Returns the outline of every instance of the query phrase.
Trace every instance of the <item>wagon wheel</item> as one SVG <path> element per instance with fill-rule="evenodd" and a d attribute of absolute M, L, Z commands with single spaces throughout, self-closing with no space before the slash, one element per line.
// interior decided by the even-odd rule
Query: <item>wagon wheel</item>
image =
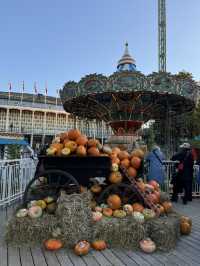
<path fill-rule="evenodd" d="M 137 192 L 135 188 L 131 185 L 127 183 L 122 183 L 118 184 L 113 184 L 104 189 L 97 200 L 98 204 L 106 202 L 106 200 L 110 194 L 115 194 L 119 195 L 122 201 L 122 204 L 132 203 L 138 201 L 138 200 L 143 203 L 143 199 Z"/>
<path fill-rule="evenodd" d="M 26 204 L 26 203 L 31 201 L 32 200 L 36 200 L 44 198 L 48 196 L 51 196 L 57 199 L 61 190 L 67 191 L 65 192 L 69 194 L 69 193 L 80 192 L 80 188 L 78 183 L 74 177 L 69 173 L 59 170 L 47 170 L 43 172 L 42 172 L 38 175 L 37 175 L 30 181 L 25 190 L 23 198 L 23 203 Z"/>

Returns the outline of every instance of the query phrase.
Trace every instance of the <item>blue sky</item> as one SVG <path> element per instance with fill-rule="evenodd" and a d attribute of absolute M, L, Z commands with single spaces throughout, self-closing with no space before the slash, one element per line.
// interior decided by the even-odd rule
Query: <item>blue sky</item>
<path fill-rule="evenodd" d="M 128 41 L 130 52 L 136 60 L 138 70 L 146 74 L 158 70 L 157 25 L 157 0 L 56 0 L 7 0 L 0 3 L 0 90 L 8 91 L 8 83 L 11 82 L 13 91 L 20 91 L 22 80 L 25 80 L 25 91 L 33 93 L 33 83 L 36 81 L 39 92 L 44 93 L 45 82 L 48 82 L 48 95 L 56 95 L 56 89 L 61 88 L 66 81 L 73 80 L 77 81 L 86 74 L 93 73 L 101 73 L 108 75 L 115 71 L 117 62 L 123 53 L 125 41 Z M 173 73 L 183 70 L 192 72 L 195 79 L 200 80 L 200 0 L 166 0 L 167 4 L 167 70 Z"/>

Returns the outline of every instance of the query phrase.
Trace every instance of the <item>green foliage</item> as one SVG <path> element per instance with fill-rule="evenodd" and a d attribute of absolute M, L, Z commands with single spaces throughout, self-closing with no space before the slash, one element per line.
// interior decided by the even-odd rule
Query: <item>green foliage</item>
<path fill-rule="evenodd" d="M 14 159 L 19 159 L 20 157 L 20 145 L 8 145 L 7 152 L 7 158 L 11 160 Z"/>
<path fill-rule="evenodd" d="M 200 135 L 200 100 L 199 102 L 192 113 L 188 114 L 185 115 L 185 119 L 187 126 L 188 137 L 191 138 L 192 138 L 196 136 Z"/>
<path fill-rule="evenodd" d="M 188 72 L 184 70 L 179 72 L 177 72 L 179 73 L 175 76 L 182 79 L 193 79 L 193 77 L 192 73 Z"/>

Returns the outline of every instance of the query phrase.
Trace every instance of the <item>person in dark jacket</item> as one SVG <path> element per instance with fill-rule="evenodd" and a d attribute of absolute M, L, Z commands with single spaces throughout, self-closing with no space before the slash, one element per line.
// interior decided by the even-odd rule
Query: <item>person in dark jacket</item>
<path fill-rule="evenodd" d="M 173 186 L 173 188 L 172 201 L 178 202 L 178 193 L 184 191 L 183 202 L 183 204 L 187 204 L 188 201 L 192 201 L 192 191 L 193 171 L 194 161 L 191 148 L 189 143 L 183 143 L 180 147 L 180 151 L 173 156 L 172 159 L 174 161 L 179 161 L 176 168 L 176 172 L 174 176 L 174 180 L 172 180 Z"/>

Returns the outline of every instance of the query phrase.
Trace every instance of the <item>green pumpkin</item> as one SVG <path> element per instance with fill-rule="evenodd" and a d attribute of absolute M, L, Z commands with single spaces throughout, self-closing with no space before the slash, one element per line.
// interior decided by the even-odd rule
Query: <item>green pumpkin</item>
<path fill-rule="evenodd" d="M 151 219 L 155 217 L 156 215 L 154 211 L 150 209 L 145 208 L 142 213 L 143 213 L 145 220 Z"/>

